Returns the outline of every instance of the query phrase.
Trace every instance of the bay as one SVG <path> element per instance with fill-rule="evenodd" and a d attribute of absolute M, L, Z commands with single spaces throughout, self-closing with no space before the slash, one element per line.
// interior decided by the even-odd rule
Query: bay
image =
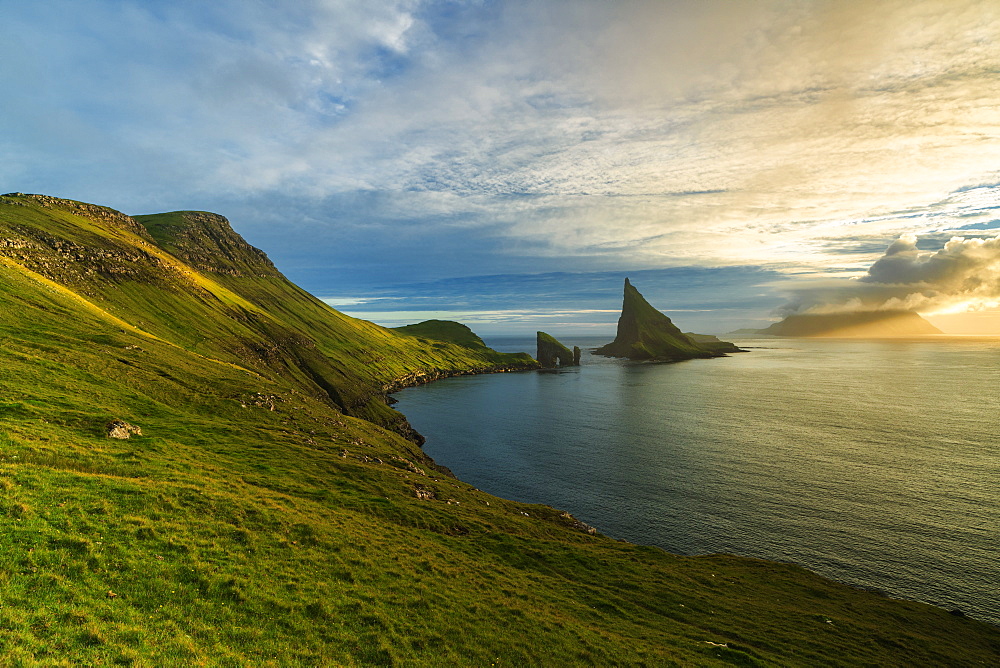
<path fill-rule="evenodd" d="M 875 341 L 796 339 L 739 340 L 750 352 L 724 358 L 668 364 L 628 362 L 584 354 L 582 366 L 551 372 L 531 372 L 454 378 L 398 392 L 396 406 L 427 439 L 424 450 L 463 480 L 498 496 L 563 508 L 608 535 L 686 555 L 727 553 L 795 563 L 838 581 L 948 608 L 1000 624 L 998 547 L 1000 535 L 1000 339 L 950 338 L 937 340 Z M 533 352 L 534 339 L 487 339 L 497 350 Z M 562 340 L 588 350 L 606 339 Z"/>

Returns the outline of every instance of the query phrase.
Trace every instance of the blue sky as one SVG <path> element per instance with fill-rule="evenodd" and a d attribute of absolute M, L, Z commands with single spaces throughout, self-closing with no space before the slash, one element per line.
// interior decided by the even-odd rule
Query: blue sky
<path fill-rule="evenodd" d="M 445 315 L 465 321 L 481 332 L 613 333 L 625 276 L 685 330 L 716 332 L 763 323 L 789 310 L 912 307 L 957 331 L 980 331 L 998 321 L 1000 290 L 1000 118 L 1000 5 L 992 0 L 829 2 L 790 0 L 463 2 L 456 1 L 41 0 L 0 3 L 0 188 L 97 202 L 134 214 L 183 209 L 221 212 L 253 244 L 265 250 L 288 277 L 343 311 L 389 325 Z"/>

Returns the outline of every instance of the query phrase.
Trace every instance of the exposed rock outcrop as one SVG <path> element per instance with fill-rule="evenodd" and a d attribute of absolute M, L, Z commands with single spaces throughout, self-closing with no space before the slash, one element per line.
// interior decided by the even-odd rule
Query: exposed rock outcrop
<path fill-rule="evenodd" d="M 597 535 L 598 531 L 596 528 L 578 519 L 567 511 L 563 511 L 559 517 L 568 523 L 568 525 L 577 530 L 592 535 Z"/>
<path fill-rule="evenodd" d="M 5 203 L 17 206 L 25 206 L 23 200 L 28 200 L 50 209 L 59 209 L 68 210 L 75 214 L 128 231 L 147 240 L 151 240 L 145 228 L 132 217 L 110 208 L 82 202 L 38 194 L 28 194 L 16 192 L 2 195 L 0 197 L 9 200 Z"/>
<path fill-rule="evenodd" d="M 525 353 L 523 360 L 506 364 L 500 363 L 467 368 L 451 369 L 427 368 L 414 371 L 383 385 L 380 392 L 384 395 L 388 395 L 408 387 L 414 387 L 445 378 L 461 376 L 511 372 L 537 369 L 539 365 Z"/>
<path fill-rule="evenodd" d="M 613 357 L 621 357 L 636 360 L 653 360 L 676 361 L 694 358 L 705 358 L 723 356 L 727 352 L 739 352 L 735 345 L 721 341 L 698 341 L 678 329 L 669 318 L 648 303 L 626 277 L 625 281 L 622 312 L 619 320 L 616 340 L 596 350 L 597 354 Z"/>
<path fill-rule="evenodd" d="M 89 298 L 98 295 L 110 285 L 118 286 L 124 283 L 138 283 L 172 291 L 181 290 L 211 299 L 210 294 L 195 279 L 191 270 L 157 250 L 155 241 L 141 224 L 131 217 L 109 208 L 48 196 L 10 193 L 0 196 L 0 215 L 4 220 L 0 253 L 23 267 Z M 65 214 L 89 219 L 94 225 L 81 226 L 70 223 Z M 9 207 L 22 207 L 34 213 L 27 216 L 9 215 Z M 45 225 L 38 224 L 39 219 L 45 219 Z"/>
<path fill-rule="evenodd" d="M 581 348 L 574 346 L 572 351 L 552 336 L 544 332 L 538 331 L 536 336 L 537 342 L 537 350 L 536 359 L 543 368 L 553 368 L 557 366 L 578 366 L 580 362 Z"/>
<path fill-rule="evenodd" d="M 134 216 L 135 220 L 159 245 L 198 271 L 237 277 L 278 278 L 280 274 L 264 252 L 252 246 L 233 230 L 228 219 L 218 214 L 198 211 L 180 211 L 168 213 Z"/>

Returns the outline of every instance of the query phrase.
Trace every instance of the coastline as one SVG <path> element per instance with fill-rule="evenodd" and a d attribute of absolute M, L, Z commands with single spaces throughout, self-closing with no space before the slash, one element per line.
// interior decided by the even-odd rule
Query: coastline
<path fill-rule="evenodd" d="M 708 557 L 719 554 L 735 556 L 741 559 L 754 559 L 776 564 L 790 565 L 802 568 L 828 581 L 895 601 L 916 602 L 928 605 L 956 617 L 972 619 L 999 629 L 1000 624 L 990 618 L 984 618 L 975 613 L 975 607 L 971 613 L 959 600 L 958 605 L 940 601 L 934 602 L 918 596 L 893 591 L 882 584 L 865 584 L 839 578 L 834 575 L 823 573 L 808 564 L 799 560 L 763 557 L 737 551 L 724 550 L 718 551 L 687 552 L 680 550 L 674 550 L 658 545 L 650 538 L 635 540 L 634 536 L 628 539 L 615 538 L 615 540 L 634 545 L 652 547 L 668 554 L 683 557 Z M 501 498 L 514 500 L 521 499 L 520 502 L 537 503 L 556 509 L 568 508 L 570 512 L 584 512 L 570 504 L 555 502 L 550 500 L 532 501 L 532 497 L 511 495 L 510 490 L 502 491 L 488 492 Z M 604 533 L 602 522 L 594 522 L 599 532 L 606 537 L 614 536 Z M 464 475 L 455 477 L 463 481 L 467 479 Z M 470 483 L 478 487 L 482 483 L 474 481 Z M 450 374 L 454 375 L 473 375 L 471 374 Z M 441 458 L 441 452 L 435 456 Z M 436 379 L 430 379 L 425 382 L 430 382 Z M 513 477 L 514 473 L 506 472 Z M 401 415 L 407 415 L 400 410 Z M 498 469 L 493 464 L 491 468 Z"/>
<path fill-rule="evenodd" d="M 451 377 L 527 371 L 540 369 L 541 365 L 533 359 L 522 364 L 501 364 L 487 365 L 462 369 L 448 369 L 434 368 L 420 369 L 393 380 L 383 385 L 381 390 L 386 397 L 400 390 L 425 384 L 435 381 Z"/>

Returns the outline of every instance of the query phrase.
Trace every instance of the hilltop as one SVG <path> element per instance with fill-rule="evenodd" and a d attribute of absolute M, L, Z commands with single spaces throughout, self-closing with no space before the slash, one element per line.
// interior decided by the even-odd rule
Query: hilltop
<path fill-rule="evenodd" d="M 461 325 L 433 322 L 393 331 L 339 313 L 285 280 L 264 254 L 246 244 L 220 215 L 194 211 L 131 217 L 105 207 L 36 195 L 0 196 L 0 633 L 0 663 L 7 665 L 796 665 L 989 665 L 1000 659 L 1000 629 L 920 603 L 892 600 L 831 582 L 797 567 L 729 556 L 683 557 L 607 538 L 559 509 L 498 499 L 455 479 L 424 455 L 402 417 L 386 404 L 387 391 L 449 374 L 536 368 L 530 357 L 492 352 Z"/>

